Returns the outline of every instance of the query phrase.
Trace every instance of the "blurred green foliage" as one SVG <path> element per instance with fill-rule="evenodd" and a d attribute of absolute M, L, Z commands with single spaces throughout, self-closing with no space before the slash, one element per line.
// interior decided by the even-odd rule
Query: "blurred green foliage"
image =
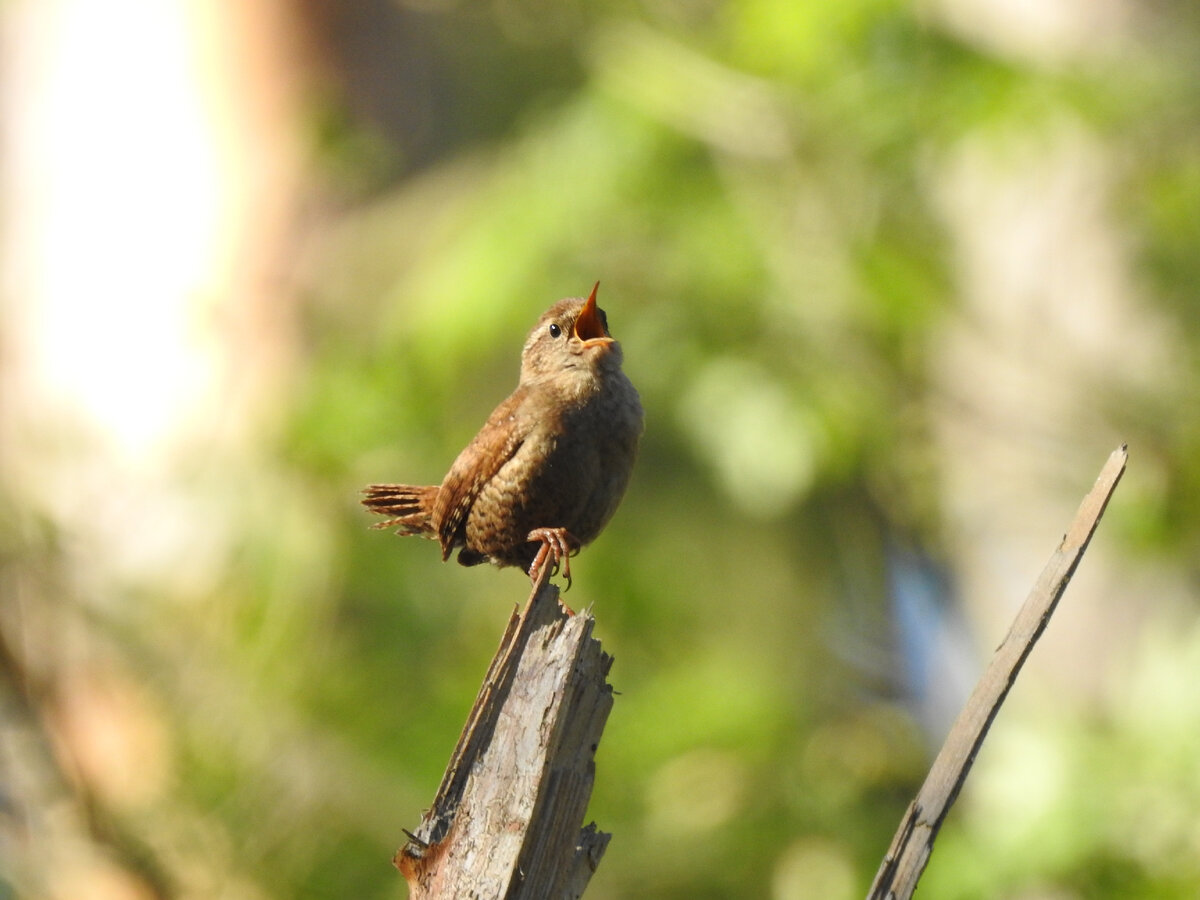
<path fill-rule="evenodd" d="M 310 726 L 326 729 L 389 788 L 372 820 L 390 819 L 392 840 L 428 800 L 509 608 L 525 591 L 520 576 L 442 567 L 433 548 L 365 532 L 352 492 L 368 479 L 434 480 L 513 381 L 523 331 L 551 299 L 584 291 L 595 276 L 649 415 L 643 455 L 630 495 L 612 529 L 580 561 L 575 604 L 597 603 L 598 634 L 618 660 L 612 678 L 620 694 L 600 755 L 593 816 L 617 835 L 589 897 L 831 897 L 860 895 L 927 764 L 931 744 L 908 711 L 889 655 L 886 554 L 897 540 L 945 556 L 929 431 L 931 343 L 956 299 L 944 221 L 931 198 L 939 156 L 968 134 L 1021 134 L 1075 119 L 1125 164 L 1116 190 L 1155 295 L 1190 331 L 1196 270 L 1194 125 L 1164 103 L 1198 104 L 1185 87 L 1197 33 L 1176 34 L 1168 54 L 1134 42 L 1130 53 L 1055 68 L 975 47 L 904 3 L 875 1 L 837 4 L 752 3 L 576 10 L 569 29 L 527 18 L 514 39 L 509 7 L 421 14 L 443 47 L 491 43 L 492 54 L 454 59 L 461 86 L 445 145 L 428 162 L 367 199 L 321 257 L 309 304 L 309 365 L 294 415 L 277 448 L 293 479 L 340 516 L 320 529 L 327 578 L 281 587 L 306 615 L 272 653 L 259 632 L 231 645 L 237 652 L 305 660 L 301 671 L 256 673 Z M 1039 814 L 1005 826 L 1021 784 L 981 787 L 983 813 L 963 813 L 946 828 L 924 897 L 1020 896 L 1053 889 L 1061 896 L 1193 896 L 1200 882 L 1193 855 L 1196 778 L 1186 729 L 1169 759 L 1146 755 L 1167 723 L 1156 717 L 1143 737 L 1116 713 L 1107 722 L 1052 718 L 997 741 L 1042 798 Z M 350 807 L 334 829 L 317 804 L 308 811 L 314 848 L 288 840 L 243 864 L 268 867 L 279 896 L 393 896 L 379 831 L 368 840 Z M 1186 426 L 1137 421 L 1139 443 L 1167 456 L 1186 453 L 1174 430 L 1197 431 L 1194 406 Z M 1160 533 L 1160 543 L 1195 544 L 1195 486 Z M 272 616 L 260 585 L 242 599 L 243 616 Z M 548 58 L 564 62 L 535 79 L 504 76 Z M 832 636 L 850 629 L 864 646 L 840 653 Z M 1181 455 L 1171 478 L 1192 479 Z M 1183 12 L 1163 6 L 1158 29 Z M 1138 809 L 1148 794 L 1163 808 Z"/>
<path fill-rule="evenodd" d="M 618 696 L 599 755 L 592 816 L 615 836 L 588 898 L 861 897 L 942 736 L 923 725 L 892 620 L 892 555 L 910 552 L 954 580 L 956 545 L 946 537 L 945 474 L 933 431 L 948 402 L 930 374 L 948 320 L 964 313 L 952 237 L 937 198 L 940 170 L 959 142 L 982 135 L 1000 145 L 1071 122 L 1113 159 L 1109 204 L 1133 257 L 1137 297 L 1181 343 L 1178 368 L 1165 382 L 1086 370 L 1100 427 L 1079 439 L 1100 461 L 1118 432 L 1153 476 L 1127 486 L 1111 527 L 1125 554 L 1195 578 L 1200 516 L 1196 285 L 1200 283 L 1200 30 L 1191 4 L 1165 2 L 1131 13 L 1115 47 L 1048 62 L 969 40 L 923 3 L 701 2 L 431 5 L 402 12 L 448 80 L 420 153 L 407 149 L 333 84 L 314 102 L 312 132 L 326 192 L 354 202 L 306 266 L 301 374 L 280 426 L 242 473 L 197 462 L 188 478 L 232 523 L 231 561 L 197 597 L 179 587 L 157 622 L 112 627 L 169 709 L 178 759 L 173 802 L 214 821 L 210 858 L 269 897 L 398 897 L 404 891 L 387 860 L 429 802 L 512 606 L 527 592 L 522 574 L 442 565 L 433 546 L 368 530 L 355 493 L 371 480 L 435 481 L 514 381 L 525 330 L 551 301 L 601 282 L 600 296 L 647 410 L 647 432 L 632 489 L 608 532 L 576 562 L 572 606 L 594 607 Z M 1035 711 L 1032 719 L 1002 719 L 984 752 L 991 758 L 945 826 L 921 897 L 1193 897 L 1200 893 L 1200 777 L 1196 698 L 1200 629 L 1179 609 L 1180 622 L 1156 625 L 1111 673 L 1112 695 L 1095 710 Z M 172 823 L 117 813 L 117 828 L 135 836 Z M 1066 496 L 1083 495 L 1091 470 L 1066 475 Z"/>

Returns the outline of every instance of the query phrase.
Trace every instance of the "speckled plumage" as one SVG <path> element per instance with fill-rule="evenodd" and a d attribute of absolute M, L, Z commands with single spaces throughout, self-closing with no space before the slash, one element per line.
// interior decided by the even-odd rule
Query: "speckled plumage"
<path fill-rule="evenodd" d="M 595 288 L 590 297 L 561 299 L 543 314 L 525 342 L 519 386 L 494 411 L 469 445 L 460 453 L 440 486 L 370 485 L 363 503 L 375 512 L 392 517 L 376 527 L 398 527 L 398 534 L 416 534 L 439 540 L 444 560 L 458 547 L 458 561 L 465 566 L 488 562 L 501 566 L 520 566 L 533 576 L 546 558 L 570 579 L 568 557 L 599 534 L 618 507 L 632 473 L 644 416 L 637 391 L 621 369 L 622 350 L 609 334 L 605 314 L 595 304 Z"/>

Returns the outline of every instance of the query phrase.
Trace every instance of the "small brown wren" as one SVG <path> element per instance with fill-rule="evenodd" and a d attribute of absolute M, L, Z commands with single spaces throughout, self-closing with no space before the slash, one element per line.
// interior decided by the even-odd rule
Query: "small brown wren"
<path fill-rule="evenodd" d="M 471 566 L 486 562 L 499 566 L 522 566 L 536 583 L 543 565 L 552 565 L 551 575 L 561 569 L 570 587 L 570 557 L 598 536 L 617 508 L 629 482 L 643 428 L 643 413 L 638 393 L 622 370 L 622 349 L 609 333 L 605 313 L 596 304 L 597 283 L 588 298 L 561 299 L 542 315 L 524 344 L 519 385 L 492 413 L 483 427 L 456 459 L 440 485 L 425 486 L 381 484 L 367 486 L 363 503 L 373 512 L 391 517 L 373 527 L 439 540 L 444 561 L 457 546 L 459 564 Z"/>

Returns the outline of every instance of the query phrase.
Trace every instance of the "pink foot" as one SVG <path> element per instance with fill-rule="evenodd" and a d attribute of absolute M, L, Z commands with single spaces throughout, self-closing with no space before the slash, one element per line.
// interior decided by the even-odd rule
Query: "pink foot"
<path fill-rule="evenodd" d="M 579 542 L 564 528 L 536 528 L 527 535 L 527 541 L 540 541 L 541 545 L 529 569 L 528 573 L 532 581 L 537 581 L 543 567 L 548 561 L 551 566 L 551 575 L 557 574 L 560 568 L 567 583 L 565 590 L 569 590 L 572 582 L 569 558 L 579 552 L 580 547 Z"/>

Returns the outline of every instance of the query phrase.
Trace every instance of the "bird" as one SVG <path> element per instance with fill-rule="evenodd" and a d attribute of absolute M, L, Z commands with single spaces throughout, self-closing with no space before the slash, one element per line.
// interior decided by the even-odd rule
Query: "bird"
<path fill-rule="evenodd" d="M 597 537 L 614 514 L 629 484 L 644 426 L 644 415 L 638 392 L 622 369 L 623 349 L 610 333 L 605 312 L 596 304 L 598 281 L 587 298 L 567 297 L 553 304 L 539 319 L 524 342 L 518 386 L 495 410 L 457 458 L 439 485 L 373 484 L 364 488 L 362 502 L 371 512 L 389 517 L 372 527 L 438 540 L 444 562 L 457 549 L 457 561 L 466 567 L 488 562 L 498 567 L 520 566 L 535 584 L 546 564 L 552 576 L 561 571 L 569 591 L 571 584 L 570 558 Z"/>

